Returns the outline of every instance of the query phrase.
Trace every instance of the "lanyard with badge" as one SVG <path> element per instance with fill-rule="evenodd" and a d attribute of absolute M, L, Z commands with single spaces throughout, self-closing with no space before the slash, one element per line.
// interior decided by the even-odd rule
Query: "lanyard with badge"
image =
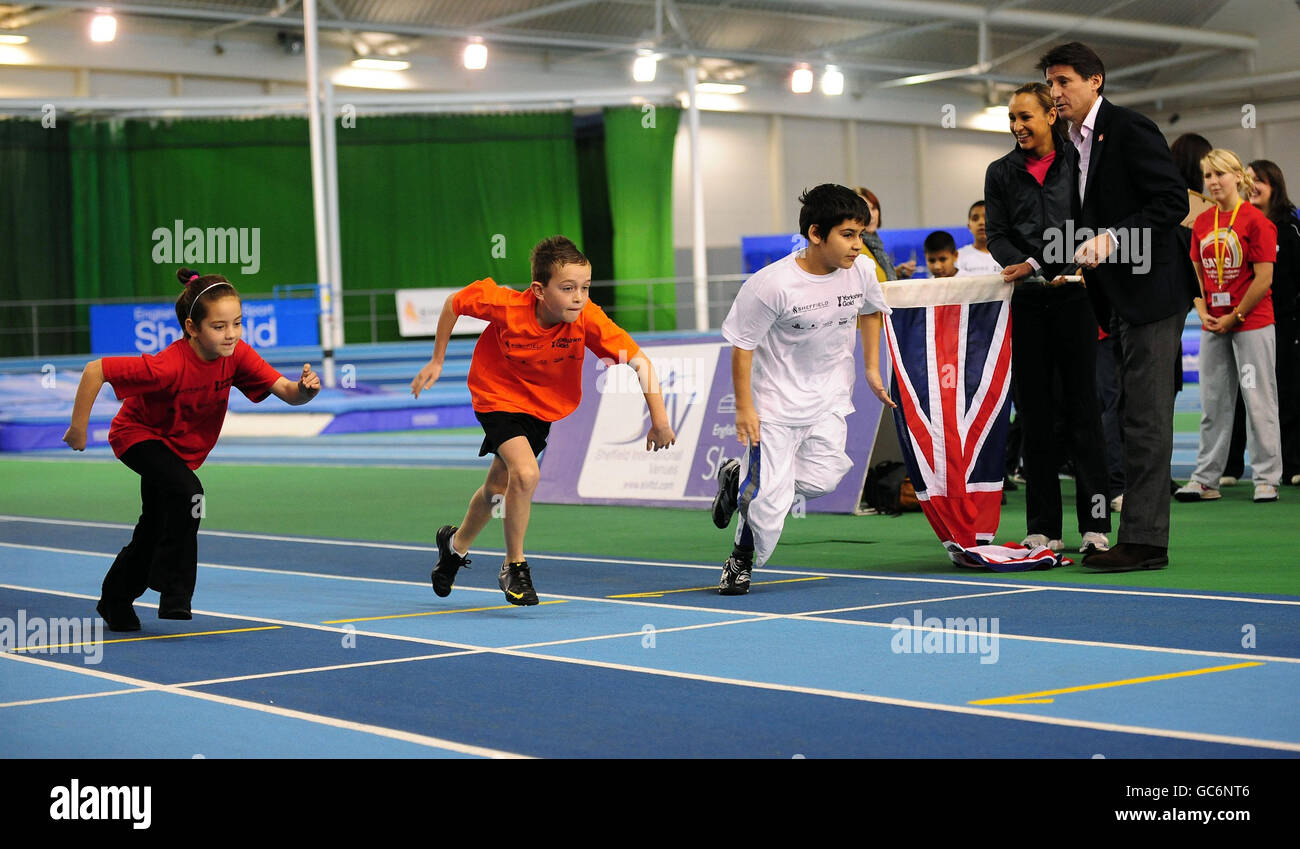
<path fill-rule="evenodd" d="M 1211 307 L 1231 307 L 1231 294 L 1224 290 L 1223 273 L 1223 265 L 1228 247 L 1226 236 L 1221 249 L 1220 245 L 1219 230 L 1219 210 L 1216 204 L 1214 211 L 1214 245 L 1217 282 L 1220 291 L 1211 293 Z M 1231 234 L 1233 225 L 1243 202 L 1238 200 L 1226 229 Z"/>

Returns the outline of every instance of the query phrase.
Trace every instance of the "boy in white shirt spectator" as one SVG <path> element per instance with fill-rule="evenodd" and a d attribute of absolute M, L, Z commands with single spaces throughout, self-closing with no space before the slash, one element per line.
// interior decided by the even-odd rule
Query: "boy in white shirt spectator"
<path fill-rule="evenodd" d="M 957 263 L 957 276 L 972 276 L 994 274 L 1000 274 L 1002 269 L 988 249 L 985 220 L 986 210 L 985 200 L 981 199 L 972 204 L 968 212 L 968 228 L 974 239 L 973 244 L 964 246 L 958 250 Z"/>

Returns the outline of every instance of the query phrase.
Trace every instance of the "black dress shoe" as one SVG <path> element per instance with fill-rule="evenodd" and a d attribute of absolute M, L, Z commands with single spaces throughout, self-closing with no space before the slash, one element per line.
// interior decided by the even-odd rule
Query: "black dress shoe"
<path fill-rule="evenodd" d="M 1168 557 L 1167 548 L 1163 547 L 1132 543 L 1119 543 L 1107 551 L 1090 554 L 1083 559 L 1083 566 L 1098 572 L 1120 572 L 1163 569 L 1168 566 Z"/>
<path fill-rule="evenodd" d="M 180 595 L 170 595 L 162 594 L 160 598 L 157 617 L 161 619 L 191 620 L 190 598 Z"/>
<path fill-rule="evenodd" d="M 108 630 L 118 632 L 137 631 L 141 630 L 141 624 L 133 609 L 132 602 L 125 600 L 113 600 L 102 598 L 97 605 L 96 610 L 104 621 Z"/>

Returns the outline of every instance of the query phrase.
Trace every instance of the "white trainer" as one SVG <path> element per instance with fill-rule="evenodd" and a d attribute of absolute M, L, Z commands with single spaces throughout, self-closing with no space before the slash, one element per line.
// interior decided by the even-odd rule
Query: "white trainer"
<path fill-rule="evenodd" d="M 1040 534 L 1030 534 L 1021 542 L 1025 547 L 1031 549 L 1038 547 L 1046 547 L 1055 553 L 1060 553 L 1063 549 L 1063 542 L 1058 539 L 1049 540 L 1046 535 Z"/>
<path fill-rule="evenodd" d="M 1174 494 L 1174 498 L 1180 502 L 1192 502 L 1214 500 L 1221 499 L 1221 493 L 1216 489 L 1212 489 L 1196 481 L 1192 481 L 1177 490 Z"/>
<path fill-rule="evenodd" d="M 1278 491 L 1275 486 L 1264 484 L 1260 484 L 1255 486 L 1253 498 L 1254 502 L 1258 503 L 1273 502 L 1279 500 Z"/>
<path fill-rule="evenodd" d="M 1098 532 L 1086 532 L 1082 538 L 1082 544 L 1079 550 L 1083 553 L 1103 552 L 1109 550 L 1110 546 L 1107 538 L 1105 534 Z"/>

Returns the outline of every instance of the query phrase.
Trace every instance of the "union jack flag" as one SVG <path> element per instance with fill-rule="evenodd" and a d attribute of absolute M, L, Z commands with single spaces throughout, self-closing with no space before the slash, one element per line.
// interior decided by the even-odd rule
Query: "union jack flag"
<path fill-rule="evenodd" d="M 997 275 L 883 283 L 886 300 L 892 310 L 884 325 L 893 368 L 891 396 L 898 406 L 893 413 L 905 462 L 923 512 L 956 564 L 1012 570 L 1037 568 L 1047 551 L 990 546 L 998 529 L 1004 473 L 1004 454 L 1010 415 L 1011 341 L 1010 286 Z"/>

